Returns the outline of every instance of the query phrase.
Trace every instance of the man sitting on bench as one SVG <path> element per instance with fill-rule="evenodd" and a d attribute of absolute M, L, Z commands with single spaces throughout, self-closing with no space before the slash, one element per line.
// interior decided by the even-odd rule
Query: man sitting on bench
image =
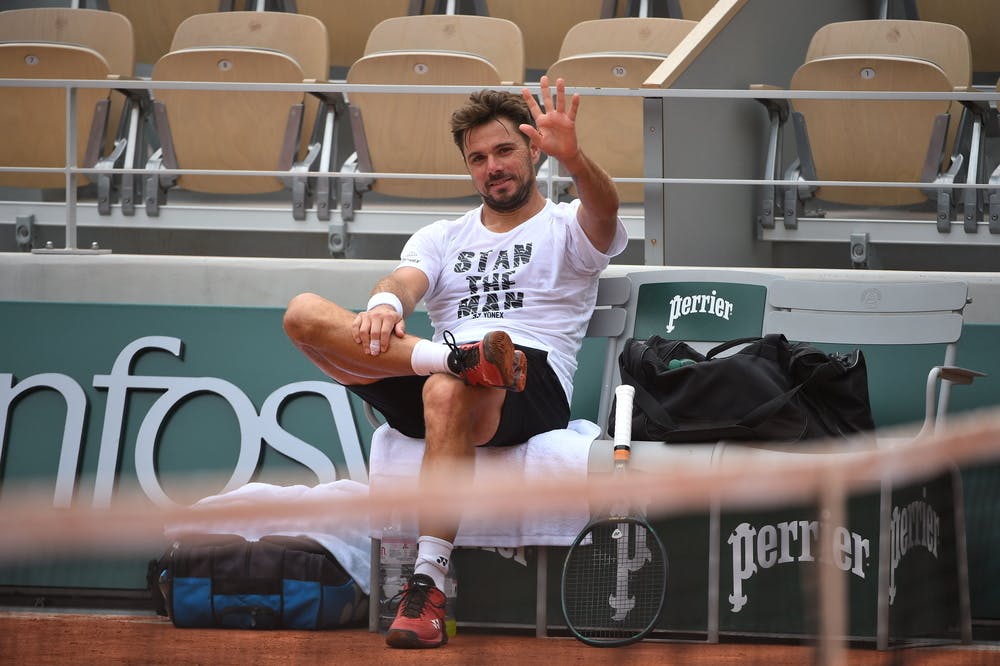
<path fill-rule="evenodd" d="M 484 204 L 456 220 L 441 220 L 418 231 L 405 243 L 398 268 L 376 284 L 366 311 L 356 314 L 315 294 L 300 294 L 290 302 L 284 320 L 285 331 L 296 346 L 326 374 L 374 406 L 402 434 L 427 441 L 419 478 L 422 487 L 452 487 L 471 466 L 475 447 L 519 445 L 535 434 L 567 427 L 576 357 L 596 302 L 598 278 L 611 259 L 625 248 L 628 236 L 618 216 L 618 194 L 609 176 L 580 150 L 574 126 L 580 97 L 574 94 L 567 104 L 564 82 L 557 79 L 554 100 L 547 77 L 541 77 L 542 110 L 526 88 L 521 95 L 488 90 L 475 93 L 451 116 L 451 131 Z M 453 515 L 421 515 L 415 572 L 405 589 L 386 639 L 392 647 L 436 647 L 445 643 L 443 586 L 462 510 L 456 506 Z M 542 151 L 558 160 L 571 174 L 580 197 L 570 203 L 555 203 L 543 198 L 536 185 L 536 170 Z M 435 332 L 433 341 L 406 334 L 405 319 L 423 298 Z"/>

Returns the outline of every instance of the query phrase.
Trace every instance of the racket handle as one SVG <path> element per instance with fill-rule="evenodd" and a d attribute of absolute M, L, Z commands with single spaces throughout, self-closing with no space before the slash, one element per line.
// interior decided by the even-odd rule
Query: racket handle
<path fill-rule="evenodd" d="M 616 387 L 615 392 L 616 403 L 615 408 L 614 455 L 616 461 L 624 461 L 628 460 L 630 452 L 632 416 L 634 394 L 635 390 L 633 386 L 623 384 Z"/>

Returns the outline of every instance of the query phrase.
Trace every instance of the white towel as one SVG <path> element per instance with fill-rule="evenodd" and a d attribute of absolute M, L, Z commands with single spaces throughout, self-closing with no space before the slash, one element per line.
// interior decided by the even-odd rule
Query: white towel
<path fill-rule="evenodd" d="M 327 516 L 284 517 L 280 518 L 215 521 L 194 521 L 165 526 L 165 535 L 171 539 L 178 539 L 188 534 L 235 534 L 252 541 L 268 535 L 285 536 L 305 536 L 313 539 L 329 551 L 366 594 L 370 594 L 370 526 L 366 515 L 345 515 L 332 513 Z M 271 506 L 302 500 L 321 503 L 327 500 L 334 501 L 348 496 L 367 495 L 369 486 L 345 479 L 310 487 L 304 485 L 282 486 L 260 483 L 250 483 L 232 491 L 204 498 L 193 504 L 194 508 L 235 506 L 253 503 Z"/>
<path fill-rule="evenodd" d="M 590 445 L 600 433 L 600 428 L 590 421 L 576 420 L 569 423 L 567 429 L 551 431 L 534 436 L 526 444 L 507 447 L 479 447 L 476 451 L 476 468 L 502 465 L 511 470 L 511 488 L 515 490 L 521 481 L 532 482 L 549 479 L 586 480 Z M 569 509 L 556 511 L 533 511 L 518 518 L 485 520 L 468 514 L 462 519 L 456 540 L 457 546 L 480 546 L 513 547 L 528 545 L 569 545 L 589 519 L 589 509 L 586 498 L 580 498 L 579 504 Z M 424 449 L 424 441 L 407 437 L 386 425 L 381 425 L 373 434 L 369 466 L 372 486 L 376 491 L 381 482 L 416 484 Z M 373 530 L 373 536 L 380 536 L 380 530 Z M 504 498 L 498 497 L 497 502 L 502 503 Z"/>

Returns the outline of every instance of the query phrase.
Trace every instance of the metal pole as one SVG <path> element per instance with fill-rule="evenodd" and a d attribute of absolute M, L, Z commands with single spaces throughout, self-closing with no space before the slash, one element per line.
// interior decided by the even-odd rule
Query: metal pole
<path fill-rule="evenodd" d="M 76 176 L 71 170 L 77 166 L 77 145 L 76 128 L 77 106 L 77 89 L 73 86 L 68 86 L 66 90 L 67 95 L 66 138 L 66 154 L 67 158 L 66 175 L 66 215 L 65 250 L 75 250 L 77 246 L 77 201 Z"/>

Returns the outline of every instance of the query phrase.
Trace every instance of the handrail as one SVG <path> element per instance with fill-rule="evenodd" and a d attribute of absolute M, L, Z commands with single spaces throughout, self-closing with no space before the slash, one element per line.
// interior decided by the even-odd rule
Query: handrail
<path fill-rule="evenodd" d="M 482 86 L 452 85 L 415 86 L 376 84 L 319 83 L 258 83 L 129 80 L 43 79 L 0 79 L 0 87 L 61 88 L 67 89 L 112 88 L 126 90 L 217 90 L 274 92 L 343 93 L 358 92 L 392 94 L 416 92 L 423 94 L 449 94 L 478 92 Z M 1000 101 L 1000 90 L 978 91 L 967 89 L 945 92 L 785 90 L 781 89 L 651 89 L 569 86 L 567 91 L 585 96 L 613 96 L 672 99 L 794 100 L 801 99 L 890 100 L 948 100 L 987 103 Z M 209 175 L 238 175 L 256 177 L 287 177 L 289 172 L 282 170 L 236 170 L 116 168 L 111 169 L 89 168 L 69 164 L 65 167 L 0 166 L 0 172 L 140 175 L 152 173 L 167 176 L 188 174 Z M 731 185 L 780 185 L 788 182 L 781 179 L 690 178 L 620 177 L 613 180 L 624 183 Z M 338 171 L 310 171 L 309 177 L 325 176 L 343 178 L 425 179 L 458 180 L 467 178 L 466 174 L 448 174 L 384 172 L 346 173 Z M 856 186 L 909 188 L 927 186 L 927 182 L 875 181 L 802 180 L 799 184 L 821 186 Z M 519 86 L 496 86 L 495 89 L 518 93 L 526 88 L 538 94 L 539 84 L 533 83 Z M 988 183 L 955 183 L 950 187 L 972 189 L 996 189 Z M 571 177 L 551 175 L 552 182 L 572 182 Z M 67 130 L 75 137 L 76 125 L 67 118 Z M 67 148 L 72 147 L 68 135 Z"/>
<path fill-rule="evenodd" d="M 236 175 L 252 177 L 289 177 L 287 171 L 123 168 L 107 169 L 79 167 L 76 163 L 76 132 L 75 91 L 92 88 L 147 91 L 155 94 L 155 90 L 216 90 L 278 92 L 296 91 L 324 97 L 355 92 L 397 94 L 401 93 L 440 94 L 470 93 L 480 90 L 481 86 L 415 86 L 308 82 L 298 83 L 226 83 L 179 81 L 154 81 L 143 79 L 112 80 L 0 79 L 0 87 L 63 88 L 67 91 L 67 163 L 65 167 L 0 167 L 0 172 L 62 173 L 66 174 L 66 250 L 76 250 L 76 216 L 75 177 L 81 174 L 137 175 L 155 173 L 164 176 L 188 174 L 213 175 Z M 945 92 L 783 90 L 775 88 L 755 89 L 600 88 L 570 85 L 569 90 L 584 96 L 618 96 L 642 98 L 648 100 L 753 100 L 838 99 L 861 100 L 949 100 L 984 105 L 1000 103 L 1000 91 L 963 88 Z M 614 182 L 659 185 L 714 185 L 771 186 L 788 185 L 787 180 L 760 178 L 645 177 L 641 178 L 616 177 Z M 323 177 L 343 179 L 369 178 L 461 180 L 468 177 L 464 174 L 395 173 L 348 173 L 324 170 L 307 172 L 309 178 Z M 897 188 L 929 187 L 929 183 L 813 180 L 797 182 L 801 186 L 830 187 L 835 186 Z M 979 190 L 996 189 L 990 183 L 949 183 L 952 190 Z M 518 93 L 525 88 L 538 95 L 539 83 L 515 86 L 498 86 L 497 89 Z M 572 179 L 551 173 L 546 178 L 551 183 L 567 183 Z"/>
<path fill-rule="evenodd" d="M 308 92 L 320 94 L 358 92 L 396 94 L 402 93 L 443 94 L 470 93 L 480 91 L 483 86 L 455 85 L 435 85 L 417 86 L 389 84 L 361 84 L 308 82 L 298 83 L 159 81 L 140 79 L 123 80 L 119 79 L 26 79 L 0 78 L 0 87 L 43 88 L 63 88 L 137 90 L 216 90 L 240 92 Z M 585 96 L 611 96 L 691 100 L 689 99 L 789 99 L 900 100 L 946 100 L 976 102 L 1000 102 L 1000 91 L 994 90 L 959 89 L 954 91 L 850 91 L 762 89 L 632 88 L 596 87 L 567 85 L 567 91 Z M 537 82 L 514 86 L 491 86 L 491 89 L 519 93 L 525 88 L 537 94 L 540 86 Z"/>

